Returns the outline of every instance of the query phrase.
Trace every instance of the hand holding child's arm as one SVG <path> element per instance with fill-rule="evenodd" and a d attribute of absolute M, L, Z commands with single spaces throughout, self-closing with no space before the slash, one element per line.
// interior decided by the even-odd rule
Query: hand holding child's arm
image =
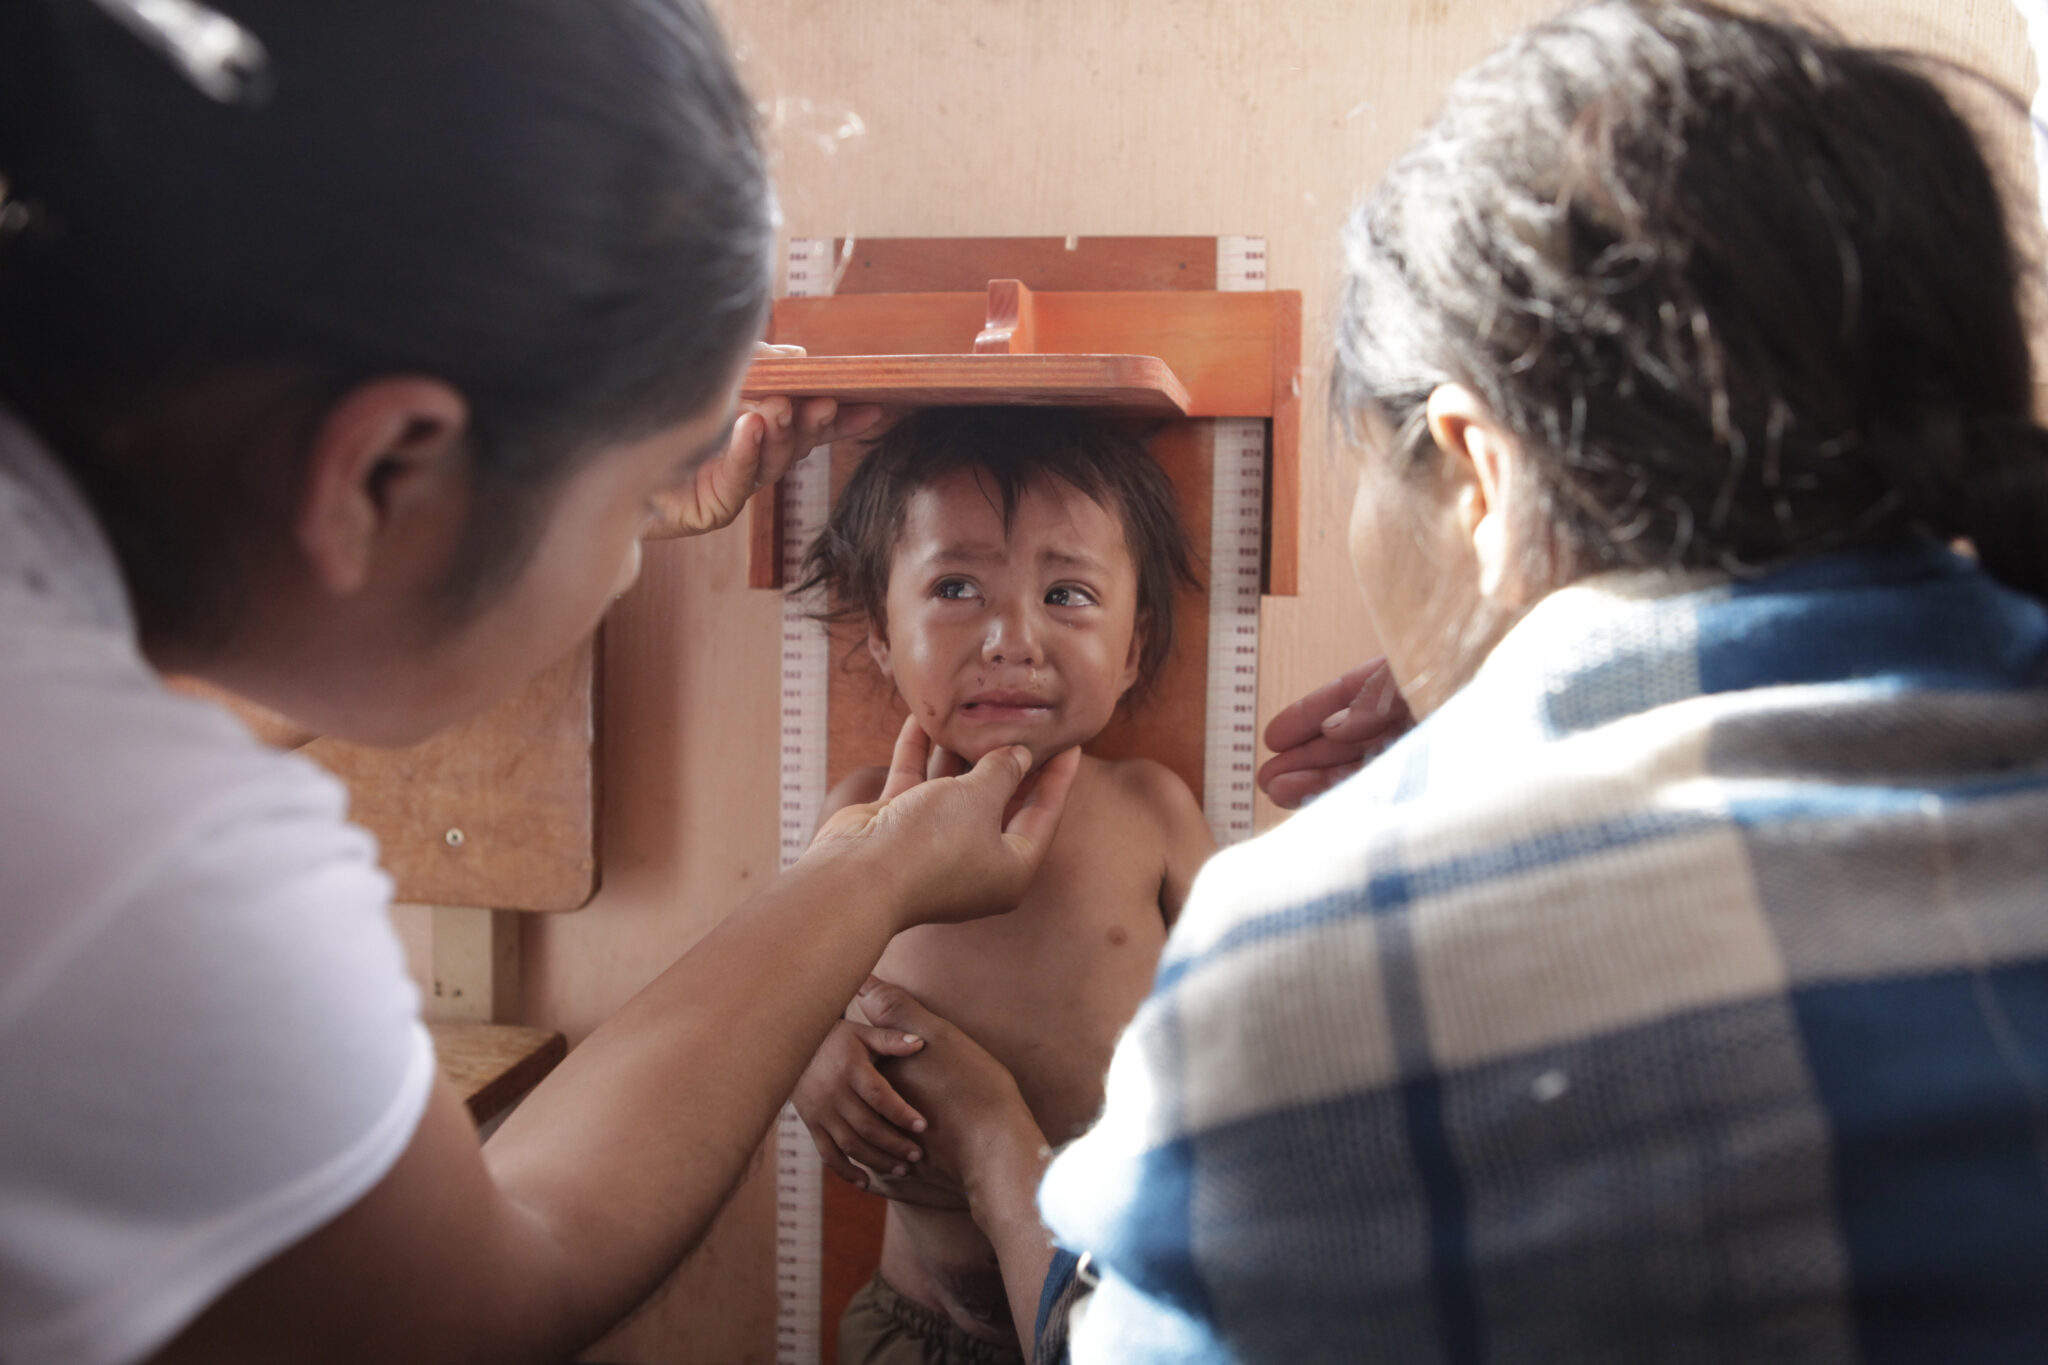
<path fill-rule="evenodd" d="M 908 1092 L 931 1118 L 925 1162 L 934 1177 L 960 1183 L 975 1221 L 995 1250 L 1025 1354 L 1031 1355 L 1037 1308 L 1051 1258 L 1051 1241 L 1039 1219 L 1034 1196 L 1050 1155 L 1044 1136 L 1009 1071 L 962 1030 L 927 1009 L 900 987 L 870 978 L 857 997 L 867 1017 L 926 1040 L 926 1046 L 891 1067 L 901 1090 Z"/>
<path fill-rule="evenodd" d="M 874 1056 L 908 1056 L 922 1047 L 922 1040 L 910 1033 L 842 1020 L 834 1027 L 799 1081 L 792 1100 L 826 1165 L 843 1179 L 862 1189 L 870 1187 L 863 1165 L 880 1174 L 903 1176 L 923 1154 L 911 1134 L 923 1131 L 926 1122 L 875 1069 Z"/>

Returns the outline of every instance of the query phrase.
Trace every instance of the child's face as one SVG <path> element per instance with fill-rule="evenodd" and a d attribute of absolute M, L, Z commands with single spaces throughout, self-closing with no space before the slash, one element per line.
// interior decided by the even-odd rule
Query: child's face
<path fill-rule="evenodd" d="M 891 564 L 885 629 L 871 629 L 869 645 L 875 659 L 934 741 L 971 763 L 1004 744 L 1027 744 L 1037 762 L 1092 738 L 1107 725 L 1120 698 L 1136 679 L 1142 642 L 1136 630 L 1136 572 L 1118 516 L 1067 484 L 1048 479 L 1024 490 L 1006 535 L 999 507 L 969 471 L 959 471 L 919 490 L 910 500 Z"/>

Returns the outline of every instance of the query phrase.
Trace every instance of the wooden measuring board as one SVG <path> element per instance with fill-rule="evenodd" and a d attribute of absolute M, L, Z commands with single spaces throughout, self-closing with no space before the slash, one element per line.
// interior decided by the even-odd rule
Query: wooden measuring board
<path fill-rule="evenodd" d="M 833 357 L 764 357 L 754 362 L 744 381 L 742 396 L 750 399 L 786 394 L 827 395 L 847 402 L 905 406 L 1015 404 L 1088 408 L 1110 413 L 1175 417 L 1188 415 L 1188 392 L 1163 360 L 1137 355 L 943 354 Z"/>
<path fill-rule="evenodd" d="M 1175 485 L 1187 531 L 1205 558 L 1203 589 L 1182 594 L 1175 651 L 1147 701 L 1124 711 L 1088 749 L 1103 758 L 1146 756 L 1170 766 L 1200 798 L 1220 844 L 1251 833 L 1256 730 L 1258 616 L 1261 591 L 1294 591 L 1298 513 L 1300 296 L 1265 293 L 1264 243 L 1244 238 L 792 241 L 788 261 L 788 296 L 777 303 L 770 340 L 806 346 L 807 358 L 763 358 L 746 382 L 747 393 L 815 393 L 910 406 L 1048 401 L 1049 388 L 984 382 L 986 376 L 1066 366 L 1067 403 L 1126 416 Z M 890 686 L 867 662 L 863 630 L 829 633 L 812 618 L 817 604 L 786 598 L 783 611 L 781 813 L 785 860 L 801 855 L 827 787 L 855 769 L 886 762 L 902 712 Z M 803 1124 L 786 1108 L 776 1130 L 777 1365 L 833 1361 L 837 1321 L 846 1301 L 872 1272 L 880 1245 L 883 1203 L 827 1178 Z M 795 582 L 802 554 L 864 450 L 856 441 L 803 459 L 773 499 L 756 499 L 749 581 L 763 588 Z M 1096 361 L 1149 359 L 1180 387 L 1173 410 L 1128 405 L 1116 373 Z M 895 388 L 869 386 L 881 372 Z"/>
<path fill-rule="evenodd" d="M 600 886 L 598 761 L 600 632 L 524 684 L 510 698 L 409 748 L 377 748 L 317 736 L 245 700 L 191 679 L 171 679 L 177 689 L 230 707 L 264 743 L 298 749 L 346 783 L 350 793 L 349 819 L 374 834 L 397 901 L 457 907 L 549 912 L 573 911 L 588 903 Z"/>
<path fill-rule="evenodd" d="M 1234 288 L 1202 291 L 1043 290 L 1017 278 L 992 277 L 970 292 L 928 290 L 867 296 L 787 297 L 776 303 L 769 339 L 804 347 L 809 357 L 856 358 L 878 367 L 902 357 L 928 357 L 922 364 L 938 366 L 946 356 L 972 375 L 978 362 L 1016 363 L 1026 356 L 1063 358 L 1070 366 L 1105 356 L 1150 357 L 1169 369 L 1185 394 L 1178 406 L 1189 417 L 1260 419 L 1265 457 L 1262 490 L 1261 587 L 1275 596 L 1299 591 L 1300 294 L 1263 292 L 1263 245 L 1239 250 L 1256 260 L 1213 271 L 1210 278 Z M 780 586 L 779 517 L 784 494 L 754 500 L 750 582 L 757 587 Z M 950 389 L 933 370 L 902 404 L 1044 401 L 1027 388 L 1006 394 L 978 381 Z M 837 273 L 807 261 L 801 275 L 792 261 L 791 282 L 829 286 Z M 746 392 L 771 392 L 750 373 Z M 817 390 L 852 399 L 853 390 L 821 388 Z M 798 365 L 787 358 L 757 364 Z M 1090 405 L 1108 405 L 1099 392 Z"/>
<path fill-rule="evenodd" d="M 787 869 L 807 847 L 827 789 L 830 654 L 828 638 L 814 617 L 816 594 L 790 594 L 783 600 L 780 661 L 779 812 L 780 866 Z M 794 1108 L 786 1103 L 777 1119 L 773 1151 L 775 1190 L 776 1365 L 810 1365 L 821 1360 L 819 1306 L 821 1294 L 823 1167 Z M 830 502 L 830 450 L 821 446 L 798 461 L 779 486 L 779 522 L 789 533 L 778 547 L 787 581 L 796 581 L 804 547 L 824 525 Z"/>
<path fill-rule="evenodd" d="M 599 638 L 591 636 L 500 704 L 413 747 L 389 751 L 320 738 L 302 750 L 349 784 L 351 818 L 378 836 L 383 864 L 396 880 L 396 900 L 429 904 L 556 912 L 580 909 L 600 886 L 598 771 Z"/>

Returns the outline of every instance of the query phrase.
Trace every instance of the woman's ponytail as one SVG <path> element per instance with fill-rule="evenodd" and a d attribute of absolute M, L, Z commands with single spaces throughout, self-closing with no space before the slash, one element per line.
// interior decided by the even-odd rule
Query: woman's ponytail
<path fill-rule="evenodd" d="M 1959 503 L 1958 530 L 1971 541 L 1984 568 L 2007 585 L 2039 599 L 2048 600 L 2048 431 L 2030 420 L 2010 419 L 1978 424 L 1973 431 L 1974 460 L 1965 475 Z"/>
<path fill-rule="evenodd" d="M 0 183 L 5 185 L 0 204 L 24 201 L 36 177 L 35 148 L 39 143 L 46 102 L 45 96 L 56 54 L 50 50 L 48 18 L 42 0 L 0 0 Z"/>
<path fill-rule="evenodd" d="M 2009 586 L 2048 601 L 2048 432 L 2025 415 L 1965 414 L 1954 402 L 1917 407 L 1910 415 L 1876 419 L 1856 450 L 1876 487 L 1887 490 L 1880 505 L 1887 517 L 1935 540 L 1969 540 L 1984 568 Z"/>
<path fill-rule="evenodd" d="M 52 88 L 60 62 L 46 0 L 0 0 L 0 339 L 15 330 L 28 306 L 18 293 L 30 259 L 51 231 L 52 223 L 45 196 L 48 178 Z M 13 360 L 14 346 L 0 343 L 0 401 L 20 402 L 28 383 Z"/>

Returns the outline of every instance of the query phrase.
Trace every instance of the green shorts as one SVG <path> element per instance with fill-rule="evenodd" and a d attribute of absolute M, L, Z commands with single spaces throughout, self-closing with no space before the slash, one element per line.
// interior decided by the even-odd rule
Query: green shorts
<path fill-rule="evenodd" d="M 1017 1344 L 994 1344 L 966 1333 L 944 1314 L 903 1298 L 878 1274 L 849 1301 L 839 1325 L 838 1365 L 1027 1365 Z"/>

